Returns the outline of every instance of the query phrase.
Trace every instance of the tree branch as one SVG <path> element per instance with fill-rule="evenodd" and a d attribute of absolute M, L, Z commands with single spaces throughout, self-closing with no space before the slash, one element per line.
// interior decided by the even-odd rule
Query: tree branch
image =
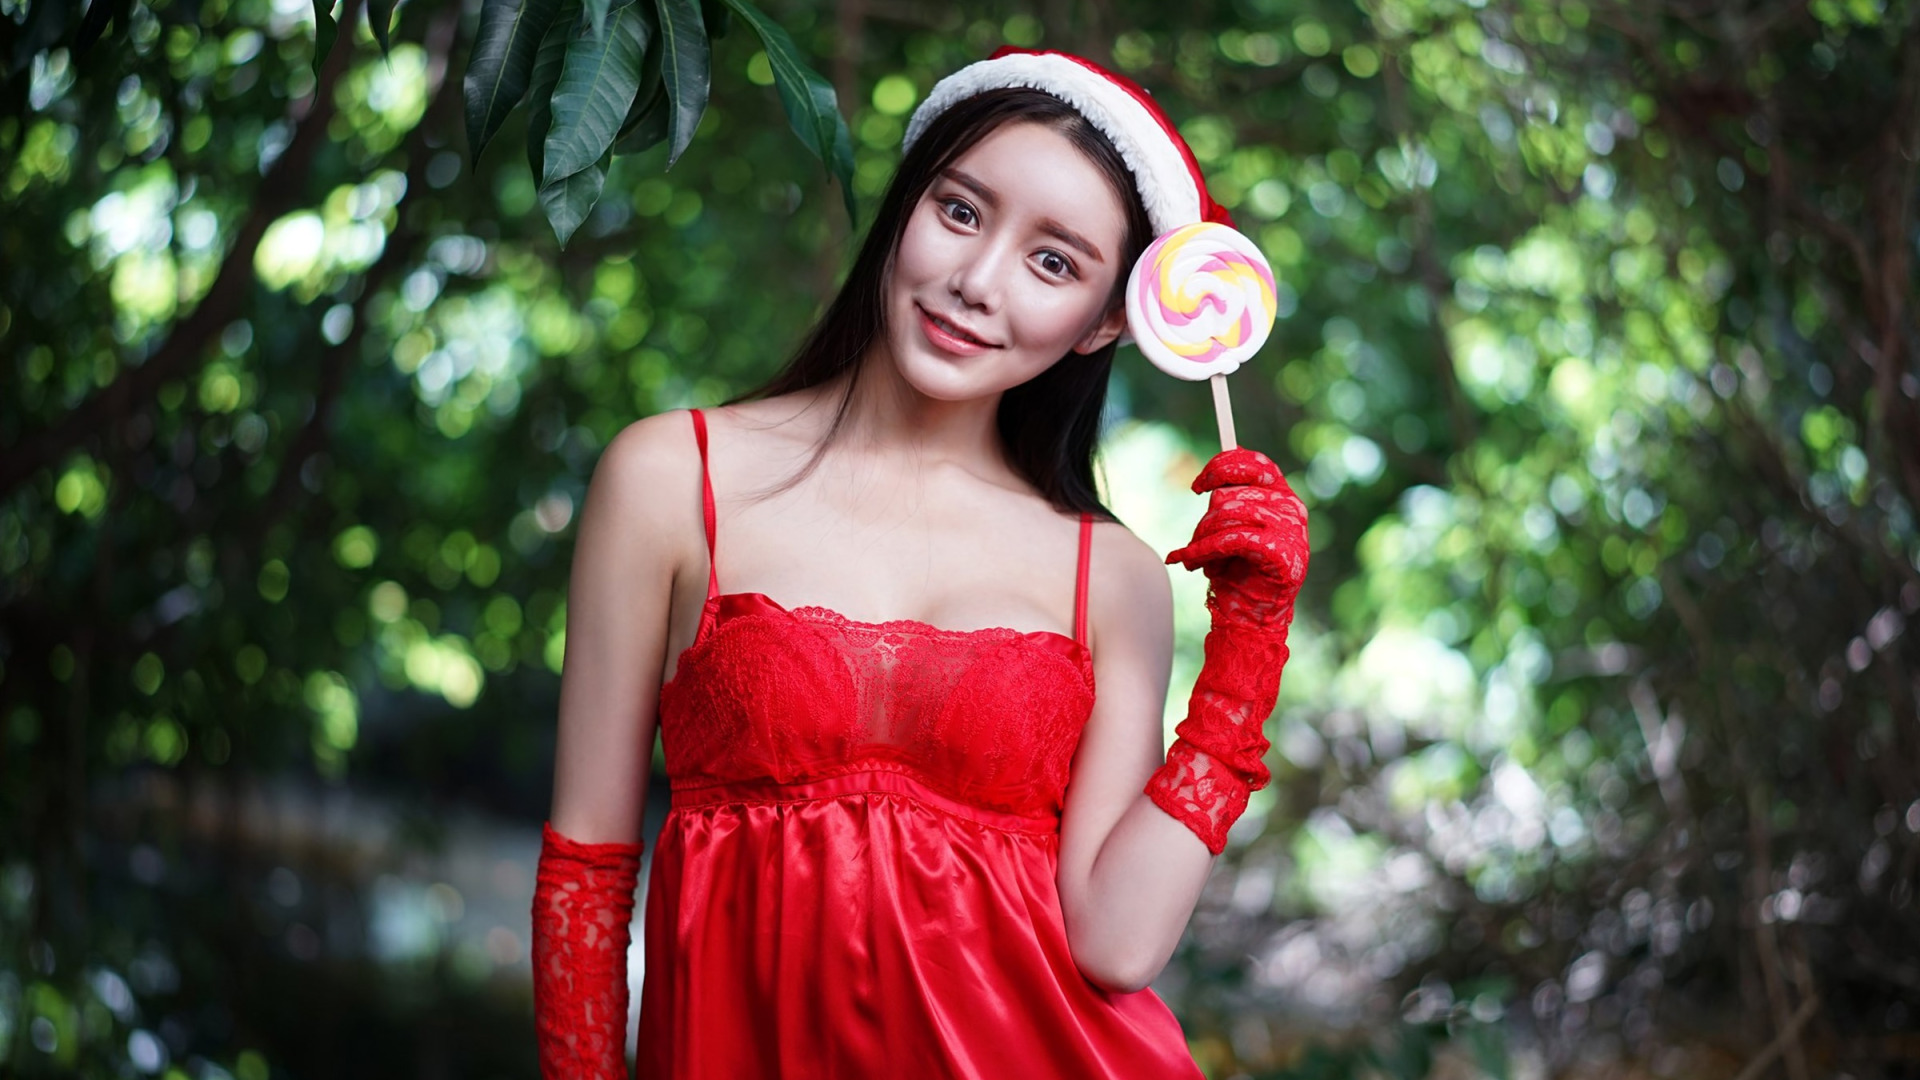
<path fill-rule="evenodd" d="M 1920 418 L 1911 399 L 1905 397 L 1899 387 L 1908 299 L 1912 291 L 1912 250 L 1909 240 L 1916 170 L 1920 168 L 1920 33 L 1909 32 L 1904 49 L 1898 101 L 1879 141 L 1880 161 L 1869 195 L 1875 208 L 1881 247 L 1877 278 L 1865 283 L 1878 334 L 1873 361 L 1875 395 L 1872 418 L 1888 440 L 1910 506 L 1920 509 Z M 1879 297 L 1871 297 L 1877 284 Z"/>
<path fill-rule="evenodd" d="M 311 95 L 293 108 L 294 136 L 262 180 L 248 216 L 243 220 L 212 284 L 193 312 L 175 324 L 167 338 L 144 362 L 124 370 L 111 386 L 87 399 L 49 427 L 24 440 L 0 458 L 0 498 L 4 498 L 39 472 L 93 437 L 110 433 L 117 400 L 125 402 L 128 413 L 145 404 L 165 382 L 190 375 L 204 362 L 210 342 L 247 307 L 255 280 L 254 255 L 268 226 L 302 202 L 316 152 L 328 142 L 327 128 L 335 113 L 335 88 L 353 54 L 353 34 L 342 32 L 326 58 Z M 351 25 L 364 0 L 347 0 L 341 25 Z"/>
<path fill-rule="evenodd" d="M 1744 1067 L 1734 1080 L 1758 1080 L 1777 1059 L 1791 1048 L 1798 1049 L 1800 1032 L 1818 1011 L 1819 999 L 1815 997 L 1808 997 L 1788 1021 L 1783 1029 Z M 1806 1069 L 1802 1063 L 1801 1073 Z"/>
<path fill-rule="evenodd" d="M 458 6 L 446 5 L 437 10 L 427 31 L 425 44 L 428 55 L 428 107 L 406 142 L 406 192 L 395 209 L 396 225 L 380 256 L 365 273 L 353 307 L 353 325 L 346 338 L 324 351 L 313 411 L 291 441 L 263 507 L 254 534 L 262 537 L 290 510 L 298 498 L 298 478 L 307 461 L 325 449 L 330 437 L 329 427 L 353 357 L 357 355 L 366 330 L 367 309 L 374 294 L 387 279 L 411 259 L 418 230 L 407 223 L 408 201 L 426 186 L 426 168 L 431 155 L 430 139 L 435 130 L 445 125 L 459 99 L 455 81 L 446 78 L 458 23 Z"/>

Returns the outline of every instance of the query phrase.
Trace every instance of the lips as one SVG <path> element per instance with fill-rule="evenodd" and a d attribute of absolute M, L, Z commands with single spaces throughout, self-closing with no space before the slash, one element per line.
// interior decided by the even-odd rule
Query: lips
<path fill-rule="evenodd" d="M 965 326 L 949 319 L 935 315 L 924 308 L 916 305 L 923 322 L 933 330 L 953 343 L 979 350 L 999 348 Z"/>

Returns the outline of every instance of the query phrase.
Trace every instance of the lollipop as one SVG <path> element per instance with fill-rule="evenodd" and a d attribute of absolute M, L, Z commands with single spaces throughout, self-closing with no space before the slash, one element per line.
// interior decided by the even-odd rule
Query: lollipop
<path fill-rule="evenodd" d="M 1125 292 L 1129 329 L 1140 350 L 1159 369 L 1183 380 L 1211 380 L 1223 448 L 1235 445 L 1225 377 L 1256 353 L 1268 338 L 1276 315 L 1276 288 L 1271 266 L 1250 239 L 1230 226 L 1207 220 L 1175 228 L 1156 239 L 1135 263 Z"/>

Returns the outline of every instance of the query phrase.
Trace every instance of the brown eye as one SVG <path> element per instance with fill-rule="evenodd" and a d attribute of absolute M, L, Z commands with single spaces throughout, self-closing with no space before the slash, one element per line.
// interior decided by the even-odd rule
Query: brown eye
<path fill-rule="evenodd" d="M 973 208 L 962 200 L 955 198 L 940 199 L 940 204 L 946 211 L 946 216 L 957 223 L 970 226 L 975 223 Z M 955 214 L 965 215 L 963 218 Z"/>
<path fill-rule="evenodd" d="M 1071 276 L 1072 264 L 1058 252 L 1050 251 L 1043 251 L 1040 257 L 1044 268 L 1050 273 L 1060 276 Z"/>

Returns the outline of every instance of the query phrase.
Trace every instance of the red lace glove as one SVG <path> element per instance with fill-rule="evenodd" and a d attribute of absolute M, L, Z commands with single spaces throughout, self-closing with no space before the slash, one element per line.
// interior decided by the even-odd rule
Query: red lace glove
<path fill-rule="evenodd" d="M 544 827 L 532 912 L 533 992 L 540 1066 L 546 1080 L 625 1080 L 628 1074 L 624 1048 L 629 999 L 626 959 L 642 844 L 636 843 L 579 843 L 557 832 L 549 824 Z"/>
<path fill-rule="evenodd" d="M 1203 568 L 1210 582 L 1211 628 L 1204 641 L 1205 660 L 1166 761 L 1153 775 L 1144 791 L 1154 803 L 1195 832 L 1215 856 L 1224 850 L 1228 830 L 1245 810 L 1250 792 L 1264 787 L 1271 777 L 1262 759 L 1270 744 L 1262 729 L 1273 708 L 1289 652 L 1286 642 L 1296 599 L 1309 562 L 1306 510 L 1275 464 L 1257 451 L 1239 447 L 1216 455 L 1192 482 L 1195 493 L 1211 492 L 1209 505 L 1188 545 L 1167 555 L 1167 563 L 1181 562 L 1189 570 Z"/>

